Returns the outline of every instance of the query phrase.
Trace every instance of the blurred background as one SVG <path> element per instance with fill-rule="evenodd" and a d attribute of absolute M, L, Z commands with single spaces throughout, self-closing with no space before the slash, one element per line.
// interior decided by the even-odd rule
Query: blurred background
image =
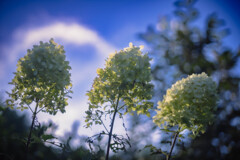
<path fill-rule="evenodd" d="M 199 1 L 191 0 L 168 1 L 158 0 L 119 0 L 105 1 L 89 0 L 47 1 L 43 0 L 9 1 L 1 0 L 0 5 L 0 69 L 1 99 L 0 122 L 0 157 L 7 159 L 15 159 L 20 156 L 24 156 L 24 149 L 22 141 L 28 131 L 31 121 L 31 111 L 9 110 L 4 102 L 7 97 L 6 91 L 10 91 L 12 86 L 8 84 L 13 77 L 18 59 L 24 56 L 27 50 L 40 41 L 48 42 L 51 37 L 58 43 L 64 46 L 67 58 L 70 62 L 73 87 L 73 93 L 65 114 L 59 113 L 54 116 L 43 113 L 38 113 L 38 124 L 34 132 L 37 137 L 47 133 L 57 137 L 56 141 L 61 147 L 55 144 L 39 142 L 32 145 L 32 155 L 33 159 L 100 159 L 104 157 L 105 141 L 98 139 L 93 143 L 94 151 L 90 151 L 86 138 L 102 131 L 102 126 L 97 126 L 91 129 L 85 129 L 84 122 L 85 111 L 88 107 L 86 93 L 91 87 L 97 68 L 104 67 L 105 60 L 109 54 L 124 48 L 132 41 L 135 46 L 144 45 L 144 52 L 148 52 L 152 59 L 152 68 L 153 82 L 155 86 L 153 102 L 161 100 L 167 89 L 176 81 L 190 74 L 205 72 L 217 82 L 220 95 L 215 123 L 208 128 L 206 133 L 195 139 L 183 138 L 174 151 L 175 159 L 238 159 L 240 155 L 240 97 L 239 93 L 240 63 L 239 58 L 240 54 L 239 41 L 240 33 L 239 4 L 238 0 L 203 0 Z M 151 119 L 144 116 L 135 116 L 125 115 L 124 120 L 131 143 L 126 152 L 120 152 L 113 154 L 112 159 L 164 159 L 164 154 L 160 153 L 158 149 L 169 150 L 171 135 L 161 131 L 153 124 Z M 126 130 L 122 125 L 122 120 L 118 118 L 113 132 L 125 135 Z M 145 145 L 155 145 L 148 148 L 143 149 Z M 154 116 L 154 107 L 150 114 Z M 47 158 L 43 155 L 49 155 Z"/>

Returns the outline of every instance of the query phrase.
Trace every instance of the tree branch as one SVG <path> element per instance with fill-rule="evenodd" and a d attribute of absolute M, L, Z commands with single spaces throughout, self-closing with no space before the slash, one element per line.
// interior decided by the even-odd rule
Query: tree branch
<path fill-rule="evenodd" d="M 114 108 L 114 112 L 112 121 L 111 125 L 111 129 L 110 130 L 108 144 L 107 148 L 107 152 L 105 160 L 108 160 L 109 159 L 109 155 L 111 140 L 113 128 L 115 117 L 117 113 L 118 110 L 117 110 L 119 102 L 120 95 L 118 95 L 118 97 L 116 105 Z"/>
<path fill-rule="evenodd" d="M 37 114 L 45 108 L 43 106 L 42 108 L 38 110 L 36 114 Z"/>
<path fill-rule="evenodd" d="M 99 116 L 99 119 L 103 125 L 108 134 L 109 134 L 109 132 L 107 128 L 101 118 Z"/>
<path fill-rule="evenodd" d="M 27 105 L 29 109 L 30 109 L 32 113 L 34 113 L 30 106 L 28 105 Z"/>
<path fill-rule="evenodd" d="M 120 107 L 119 108 L 117 111 L 120 111 L 124 106 L 125 108 L 125 104 Z"/>
<path fill-rule="evenodd" d="M 177 138 L 179 133 L 179 131 L 177 131 L 174 137 L 174 140 L 171 147 L 169 155 L 167 156 L 167 160 L 170 160 L 173 149 Z"/>
<path fill-rule="evenodd" d="M 28 155 L 29 147 L 31 140 L 31 136 L 34 125 L 34 122 L 36 118 L 37 110 L 38 106 L 38 102 L 37 101 L 35 109 L 33 113 L 32 123 L 30 129 L 27 142 L 26 147 L 26 151 L 27 149 L 26 154 L 28 160 Z"/>

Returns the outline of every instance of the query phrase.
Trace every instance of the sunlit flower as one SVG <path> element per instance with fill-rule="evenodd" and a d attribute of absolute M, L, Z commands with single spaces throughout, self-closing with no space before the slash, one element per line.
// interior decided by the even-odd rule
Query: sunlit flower
<path fill-rule="evenodd" d="M 207 125 L 212 122 L 214 116 L 213 112 L 216 108 L 217 94 L 217 87 L 214 81 L 204 73 L 200 74 L 194 74 L 174 83 L 171 88 L 167 90 L 167 92 L 162 101 L 158 101 L 158 106 L 157 115 L 153 117 L 154 121 L 157 125 L 166 127 L 169 126 L 174 126 L 178 125 L 181 130 L 187 129 L 191 130 L 194 134 L 198 134 L 200 132 L 204 132 Z"/>

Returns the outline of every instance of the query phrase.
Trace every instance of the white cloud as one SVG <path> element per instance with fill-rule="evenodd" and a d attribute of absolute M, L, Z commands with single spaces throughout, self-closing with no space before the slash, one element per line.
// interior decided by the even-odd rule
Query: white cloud
<path fill-rule="evenodd" d="M 26 31 L 27 30 L 21 29 L 16 31 L 14 37 L 15 41 L 13 45 L 9 51 L 8 49 L 8 53 L 11 61 L 12 61 L 16 60 L 17 54 L 21 53 L 20 52 L 32 47 L 33 44 L 37 44 L 40 41 L 47 41 L 51 38 L 53 38 L 59 41 L 64 42 L 64 44 L 86 45 L 91 45 L 96 49 L 98 53 L 105 56 L 114 51 L 116 49 L 115 48 L 98 35 L 96 31 L 91 30 L 81 25 L 75 23 L 69 24 L 58 22 L 53 24 L 36 28 L 31 29 Z"/>
<path fill-rule="evenodd" d="M 39 113 L 38 116 L 38 120 L 41 122 L 47 122 L 51 119 L 53 122 L 59 126 L 58 130 L 56 132 L 57 135 L 59 135 L 63 136 L 64 133 L 68 131 L 71 131 L 71 127 L 74 121 L 76 120 L 80 121 L 80 129 L 79 134 L 84 134 L 82 133 L 87 131 L 86 130 L 83 126 L 84 124 L 84 114 L 87 108 L 87 98 L 85 97 L 82 98 L 77 100 L 71 100 L 68 107 L 67 105 L 66 108 L 66 113 L 57 113 L 55 116 L 47 114 L 48 113 Z M 89 135 L 90 136 L 94 133 L 90 131 L 89 133 L 88 131 Z"/>

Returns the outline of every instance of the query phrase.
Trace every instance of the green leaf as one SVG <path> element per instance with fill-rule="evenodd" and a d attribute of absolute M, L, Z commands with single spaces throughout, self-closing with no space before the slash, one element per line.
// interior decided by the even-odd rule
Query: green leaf
<path fill-rule="evenodd" d="M 42 138 L 45 142 L 46 141 L 50 139 L 57 138 L 52 135 L 48 134 L 49 135 L 42 135 L 41 139 Z"/>

